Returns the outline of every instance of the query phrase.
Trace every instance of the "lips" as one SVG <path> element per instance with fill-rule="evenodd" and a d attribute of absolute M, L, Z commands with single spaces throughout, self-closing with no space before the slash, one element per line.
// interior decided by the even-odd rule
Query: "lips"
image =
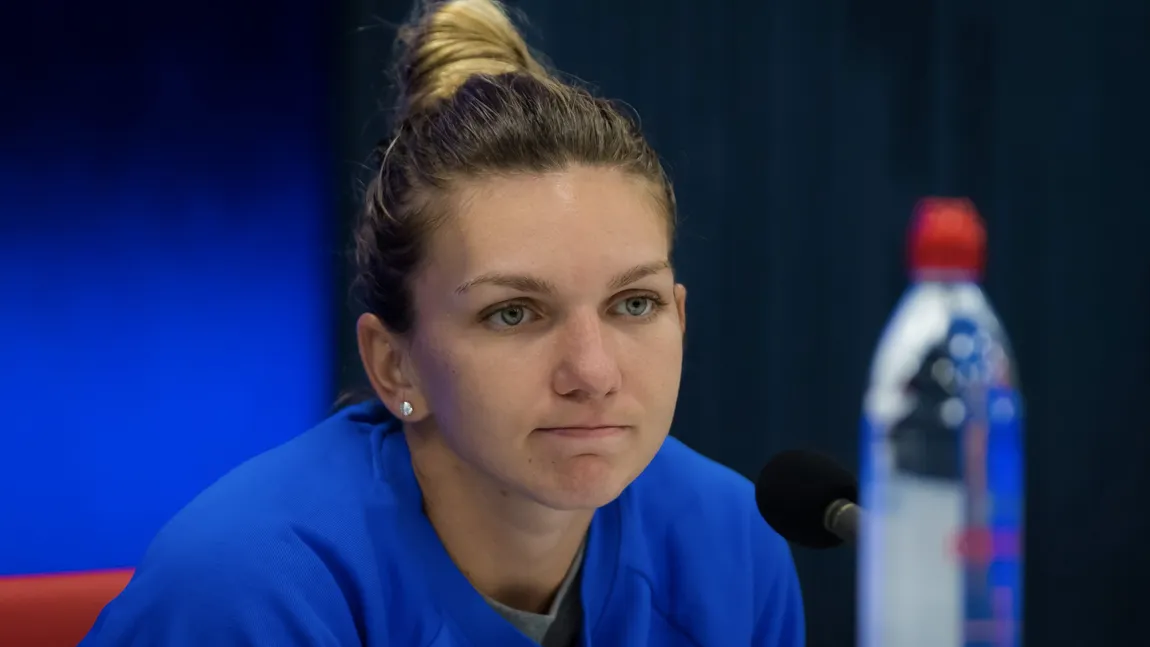
<path fill-rule="evenodd" d="M 596 438 L 609 436 L 624 432 L 631 427 L 623 425 L 597 424 L 595 425 L 577 425 L 557 427 L 549 427 L 539 428 L 538 431 L 564 436 L 584 438 Z"/>

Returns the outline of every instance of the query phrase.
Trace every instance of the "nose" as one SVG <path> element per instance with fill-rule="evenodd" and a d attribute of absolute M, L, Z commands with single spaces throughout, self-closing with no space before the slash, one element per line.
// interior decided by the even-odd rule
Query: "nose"
<path fill-rule="evenodd" d="M 599 315 L 589 314 L 570 317 L 559 330 L 560 360 L 553 377 L 553 388 L 558 395 L 577 400 L 595 400 L 605 398 L 618 391 L 621 381 L 621 374 L 615 353 Z"/>

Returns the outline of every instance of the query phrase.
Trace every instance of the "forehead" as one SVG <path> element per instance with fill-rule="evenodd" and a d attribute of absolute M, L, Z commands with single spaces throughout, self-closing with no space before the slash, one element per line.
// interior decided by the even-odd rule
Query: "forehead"
<path fill-rule="evenodd" d="M 555 173 L 486 178 L 465 184 L 456 194 L 448 217 L 430 240 L 428 271 L 447 281 L 461 281 L 474 274 L 495 271 L 538 273 L 556 281 L 612 275 L 633 265 L 666 259 L 669 252 L 669 228 L 651 186 L 641 179 L 612 169 L 578 167 Z"/>

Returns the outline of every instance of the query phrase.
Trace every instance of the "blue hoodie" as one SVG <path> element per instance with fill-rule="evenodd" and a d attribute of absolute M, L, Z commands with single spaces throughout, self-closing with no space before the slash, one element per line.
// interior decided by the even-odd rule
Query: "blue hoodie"
<path fill-rule="evenodd" d="M 535 644 L 499 614 L 456 568 L 424 514 L 405 439 L 376 400 L 344 409 L 304 434 L 243 464 L 204 491 L 159 532 L 127 588 L 105 608 L 80 647 L 186 647 L 275 646 L 531 647 Z M 750 481 L 669 438 L 645 471 L 615 501 L 595 512 L 586 545 L 580 588 L 584 618 L 579 645 L 599 647 L 803 647 L 804 618 L 798 581 L 788 545 L 759 517 Z"/>

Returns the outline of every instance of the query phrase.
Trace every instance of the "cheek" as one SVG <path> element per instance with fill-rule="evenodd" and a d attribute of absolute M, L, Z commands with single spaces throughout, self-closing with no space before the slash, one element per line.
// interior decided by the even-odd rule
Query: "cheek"
<path fill-rule="evenodd" d="M 677 323 L 669 318 L 653 329 L 646 331 L 644 335 L 630 337 L 621 346 L 626 375 L 629 375 L 637 396 L 654 404 L 663 404 L 667 399 L 672 401 L 677 397 L 682 365 L 682 336 Z"/>
<path fill-rule="evenodd" d="M 522 408 L 525 386 L 524 381 L 530 373 L 530 361 L 515 361 L 512 353 L 486 353 L 477 351 L 477 347 L 469 344 L 439 346 L 428 350 L 423 359 L 428 375 L 423 385 L 425 397 L 443 432 L 450 435 L 463 434 L 469 438 L 503 432 L 514 433 L 516 411 Z"/>

